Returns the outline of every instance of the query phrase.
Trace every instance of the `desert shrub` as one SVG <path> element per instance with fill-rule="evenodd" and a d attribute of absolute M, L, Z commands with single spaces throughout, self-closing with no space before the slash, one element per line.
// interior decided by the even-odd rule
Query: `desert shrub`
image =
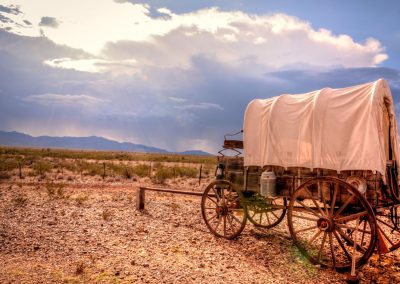
<path fill-rule="evenodd" d="M 195 168 L 187 167 L 183 167 L 175 166 L 171 168 L 174 174 L 174 177 L 182 177 L 193 178 L 197 176 L 198 174 L 198 170 Z"/>
<path fill-rule="evenodd" d="M 47 161 L 43 160 L 39 160 L 34 163 L 33 168 L 36 176 L 37 175 L 43 175 L 46 173 L 51 171 L 53 167 L 51 163 Z"/>
<path fill-rule="evenodd" d="M 103 175 L 103 170 L 104 172 L 103 165 L 104 164 L 98 163 L 93 163 L 84 161 L 80 161 L 78 164 L 78 169 L 86 175 L 92 176 L 101 175 L 99 176 Z"/>
<path fill-rule="evenodd" d="M 20 206 L 24 206 L 26 205 L 28 200 L 27 196 L 21 193 L 18 193 L 17 195 L 12 198 L 12 201 L 15 205 Z"/>
<path fill-rule="evenodd" d="M 76 263 L 75 272 L 76 275 L 80 275 L 83 274 L 86 268 L 86 266 L 84 262 L 80 261 L 81 262 Z"/>
<path fill-rule="evenodd" d="M 55 183 L 52 181 L 47 180 L 45 186 L 47 192 L 49 197 L 56 198 L 64 198 L 66 197 L 64 191 L 65 184 L 63 183 Z"/>
<path fill-rule="evenodd" d="M 154 175 L 152 179 L 153 179 L 153 182 L 163 184 L 168 179 L 174 177 L 174 173 L 171 168 L 159 168 Z"/>
<path fill-rule="evenodd" d="M 127 167 L 126 166 L 123 172 L 123 177 L 127 179 L 131 179 L 133 177 L 132 170 L 131 168 Z"/>
<path fill-rule="evenodd" d="M 0 172 L 0 180 L 3 180 L 8 179 L 12 176 L 7 172 Z"/>
<path fill-rule="evenodd" d="M 110 220 L 111 219 L 111 215 L 112 215 L 111 211 L 107 209 L 105 209 L 104 211 L 103 209 L 101 216 L 102 214 L 102 219 L 106 221 Z"/>
<path fill-rule="evenodd" d="M 83 203 L 89 199 L 89 196 L 87 195 L 81 194 L 79 195 L 74 198 L 77 205 L 79 206 L 83 204 Z"/>
<path fill-rule="evenodd" d="M 132 168 L 132 172 L 138 176 L 140 177 L 144 177 L 149 176 L 150 168 L 150 166 L 145 164 L 138 164 Z"/>
<path fill-rule="evenodd" d="M 0 155 L 0 171 L 5 171 L 9 172 L 13 170 L 18 168 L 19 166 L 18 161 L 15 159 L 11 157 L 5 157 L 7 156 L 1 157 Z"/>

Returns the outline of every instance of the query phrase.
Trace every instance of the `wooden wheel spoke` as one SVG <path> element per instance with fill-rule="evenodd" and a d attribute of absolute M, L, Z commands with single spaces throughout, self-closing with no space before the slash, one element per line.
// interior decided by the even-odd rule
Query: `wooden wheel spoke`
<path fill-rule="evenodd" d="M 334 216 L 333 216 L 334 218 L 339 215 L 340 215 L 343 210 L 348 206 L 353 199 L 354 197 L 354 195 L 351 195 L 346 201 L 338 210 L 339 211 L 335 212 Z"/>
<path fill-rule="evenodd" d="M 329 241 L 331 253 L 333 265 L 333 267 L 336 267 L 336 258 L 333 246 L 333 242 L 332 233 L 331 231 L 329 234 Z"/>
<path fill-rule="evenodd" d="M 278 221 L 279 217 L 273 212 L 275 211 L 270 211 L 272 215 L 273 214 Z"/>
<path fill-rule="evenodd" d="M 230 225 L 231 231 L 234 232 L 234 228 L 235 226 L 233 224 L 231 219 L 232 219 L 231 215 L 227 215 L 228 222 Z"/>
<path fill-rule="evenodd" d="M 332 197 L 332 201 L 330 207 L 330 215 L 333 215 L 335 205 L 336 201 L 337 194 L 339 189 L 339 184 L 335 183 L 333 196 Z"/>
<path fill-rule="evenodd" d="M 353 227 L 342 224 L 335 224 L 338 226 L 342 228 L 349 229 L 353 231 L 357 228 L 355 227 Z M 371 231 L 365 230 L 365 228 L 363 229 L 358 229 L 359 232 L 363 232 L 365 234 L 371 234 Z M 366 226 L 366 222 L 365 224 L 364 228 Z"/>
<path fill-rule="evenodd" d="M 368 215 L 368 213 L 367 211 L 363 211 L 361 212 L 337 218 L 333 218 L 335 219 L 335 222 L 347 222 L 353 220 L 355 220 Z"/>
<path fill-rule="evenodd" d="M 338 230 L 336 230 L 344 239 L 350 243 L 353 243 L 354 245 L 354 241 L 348 236 L 338 227 L 335 228 Z M 359 250 L 363 252 L 364 252 L 367 250 L 358 244 L 356 244 L 357 248 L 357 250 Z"/>
<path fill-rule="evenodd" d="M 222 218 L 220 218 L 219 217 L 218 222 L 215 227 L 214 229 L 216 232 L 222 220 Z"/>
<path fill-rule="evenodd" d="M 307 231 L 312 230 L 318 228 L 318 227 L 316 224 L 315 226 L 311 226 L 306 228 L 295 231 L 296 233 L 296 234 Z"/>
<path fill-rule="evenodd" d="M 309 212 L 319 218 L 321 217 L 317 214 L 317 213 L 302 202 L 303 201 L 296 200 L 296 202 L 297 202 L 301 205 Z"/>
<path fill-rule="evenodd" d="M 306 216 L 296 215 L 293 214 L 292 216 L 295 217 L 302 219 L 309 220 L 309 221 L 313 221 L 317 222 L 319 220 L 317 219 Z"/>
<path fill-rule="evenodd" d="M 324 232 L 323 239 L 322 239 L 320 247 L 318 253 L 317 261 L 319 262 L 321 258 L 323 248 L 326 241 L 327 233 L 328 232 Z"/>
<path fill-rule="evenodd" d="M 333 230 L 333 233 L 335 237 L 336 238 L 339 245 L 342 249 L 349 261 L 350 260 L 351 262 L 352 258 L 345 247 L 343 243 L 340 239 L 340 238 L 335 230 L 334 232 Z"/>
<path fill-rule="evenodd" d="M 232 212 L 243 212 L 243 209 L 239 208 L 229 208 L 229 211 Z"/>
<path fill-rule="evenodd" d="M 217 200 L 217 203 L 220 202 L 221 198 L 221 195 L 219 194 L 218 193 L 214 187 L 212 187 L 212 191 L 213 190 Z M 208 198 L 210 197 L 208 196 L 207 196 Z"/>
<path fill-rule="evenodd" d="M 212 197 L 207 196 L 207 200 L 208 199 L 218 206 L 218 202 L 211 198 Z"/>
<path fill-rule="evenodd" d="M 270 221 L 268 212 L 265 212 L 265 213 L 267 220 L 268 224 L 271 225 L 271 222 Z"/>
<path fill-rule="evenodd" d="M 325 193 L 323 189 L 323 183 L 324 182 L 320 181 L 318 183 L 318 187 L 320 194 L 321 192 L 321 196 L 323 204 L 323 205 L 325 212 L 325 213 L 328 217 L 329 213 L 327 207 L 325 195 Z"/>
<path fill-rule="evenodd" d="M 226 215 L 223 215 L 223 224 L 224 236 L 228 235 L 226 233 Z"/>
<path fill-rule="evenodd" d="M 207 219 L 207 223 L 208 222 L 212 220 L 217 217 L 217 214 L 216 214 L 211 217 Z"/>
<path fill-rule="evenodd" d="M 242 223 L 235 215 L 231 214 L 229 214 L 232 218 L 234 220 L 240 224 Z"/>
<path fill-rule="evenodd" d="M 377 217 L 377 221 L 385 225 L 391 229 L 393 231 L 400 232 L 400 229 L 396 228 L 392 225 L 391 225 L 388 223 L 378 218 Z"/>
<path fill-rule="evenodd" d="M 312 196 L 312 195 L 308 188 L 305 188 L 308 193 L 310 194 L 310 198 L 314 204 L 315 205 L 322 216 L 325 216 L 325 214 L 318 203 L 316 201 Z"/>
<path fill-rule="evenodd" d="M 362 230 L 365 231 L 366 230 L 366 226 L 367 224 L 366 220 L 363 220 L 364 223 L 363 228 Z M 364 242 L 364 239 L 365 235 L 363 232 L 361 240 L 361 244 L 365 243 Z M 370 233 L 371 235 L 371 230 Z"/>
<path fill-rule="evenodd" d="M 318 230 L 314 236 L 307 242 L 307 245 L 311 245 L 312 243 L 322 232 L 321 230 Z"/>

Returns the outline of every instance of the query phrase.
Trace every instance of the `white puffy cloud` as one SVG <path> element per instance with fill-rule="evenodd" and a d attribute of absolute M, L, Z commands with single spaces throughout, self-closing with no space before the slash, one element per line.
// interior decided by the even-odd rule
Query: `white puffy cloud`
<path fill-rule="evenodd" d="M 160 66 L 189 68 L 193 57 L 199 55 L 212 57 L 221 62 L 235 68 L 260 71 L 266 68 L 271 69 L 311 66 L 320 68 L 339 67 L 368 67 L 378 65 L 388 58 L 380 42 L 371 38 L 363 42 L 356 42 L 348 35 L 337 35 L 326 29 L 314 29 L 309 22 L 284 14 L 253 15 L 238 11 L 221 11 L 217 8 L 204 9 L 188 13 L 176 14 L 165 8 L 158 9 L 159 13 L 167 17 L 152 18 L 149 5 L 107 0 L 66 1 L 41 0 L 41 5 L 29 0 L 18 0 L 22 13 L 6 15 L 16 22 L 6 24 L 13 32 L 38 36 L 42 33 L 57 44 L 62 44 L 91 53 L 99 60 L 136 60 L 139 68 L 147 64 Z M 50 15 L 63 24 L 56 29 L 37 26 L 46 15 Z M 33 27 L 21 23 L 27 20 L 37 25 Z M 16 1 L 5 0 L 9 5 Z"/>

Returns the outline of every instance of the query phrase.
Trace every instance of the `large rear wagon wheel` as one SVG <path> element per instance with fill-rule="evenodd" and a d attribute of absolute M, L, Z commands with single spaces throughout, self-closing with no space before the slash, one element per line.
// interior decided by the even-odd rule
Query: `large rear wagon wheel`
<path fill-rule="evenodd" d="M 286 212 L 287 202 L 286 198 L 280 197 L 264 197 L 258 194 L 256 194 L 250 198 L 246 199 L 247 219 L 257 227 L 267 229 L 274 227 L 280 223 L 284 218 Z"/>
<path fill-rule="evenodd" d="M 218 180 L 209 184 L 206 188 L 202 197 L 201 206 L 202 216 L 208 228 L 214 235 L 228 239 L 232 239 L 240 235 L 245 227 L 247 218 L 246 210 L 241 204 L 242 195 L 240 191 L 234 189 L 231 183 L 225 180 Z"/>
<path fill-rule="evenodd" d="M 367 261 L 375 249 L 377 232 L 376 220 L 373 210 L 367 200 L 351 185 L 336 178 L 325 177 L 310 180 L 301 185 L 291 196 L 288 208 L 288 222 L 290 233 L 295 244 L 303 255 L 313 263 L 343 271 L 351 269 L 352 265 L 358 267 Z"/>

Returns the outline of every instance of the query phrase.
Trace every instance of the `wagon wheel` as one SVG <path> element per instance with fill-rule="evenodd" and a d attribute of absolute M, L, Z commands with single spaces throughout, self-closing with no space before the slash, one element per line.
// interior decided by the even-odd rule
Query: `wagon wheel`
<path fill-rule="evenodd" d="M 247 217 L 249 221 L 258 227 L 269 229 L 277 225 L 282 221 L 284 217 L 286 212 L 287 202 L 286 198 L 278 197 L 267 198 L 262 196 L 256 193 L 252 198 L 246 200 Z"/>
<path fill-rule="evenodd" d="M 208 185 L 203 194 L 201 204 L 202 216 L 208 228 L 214 235 L 228 239 L 232 239 L 238 236 L 243 230 L 247 220 L 245 208 L 241 204 L 241 200 L 243 197 L 240 191 L 235 190 L 230 182 L 225 180 L 217 180 Z"/>
<path fill-rule="evenodd" d="M 400 247 L 400 204 L 393 206 L 389 208 L 384 208 L 378 209 L 375 214 L 377 222 L 377 230 L 378 242 L 377 246 L 380 253 L 385 253 L 393 251 Z"/>
<path fill-rule="evenodd" d="M 295 244 L 303 255 L 315 264 L 319 264 L 324 267 L 330 267 L 341 271 L 350 269 L 352 265 L 359 266 L 365 263 L 373 252 L 376 244 L 377 228 L 374 213 L 368 201 L 353 187 L 347 183 L 336 178 L 326 177 L 312 179 L 302 184 L 291 196 L 288 211 L 288 222 L 290 233 Z"/>

